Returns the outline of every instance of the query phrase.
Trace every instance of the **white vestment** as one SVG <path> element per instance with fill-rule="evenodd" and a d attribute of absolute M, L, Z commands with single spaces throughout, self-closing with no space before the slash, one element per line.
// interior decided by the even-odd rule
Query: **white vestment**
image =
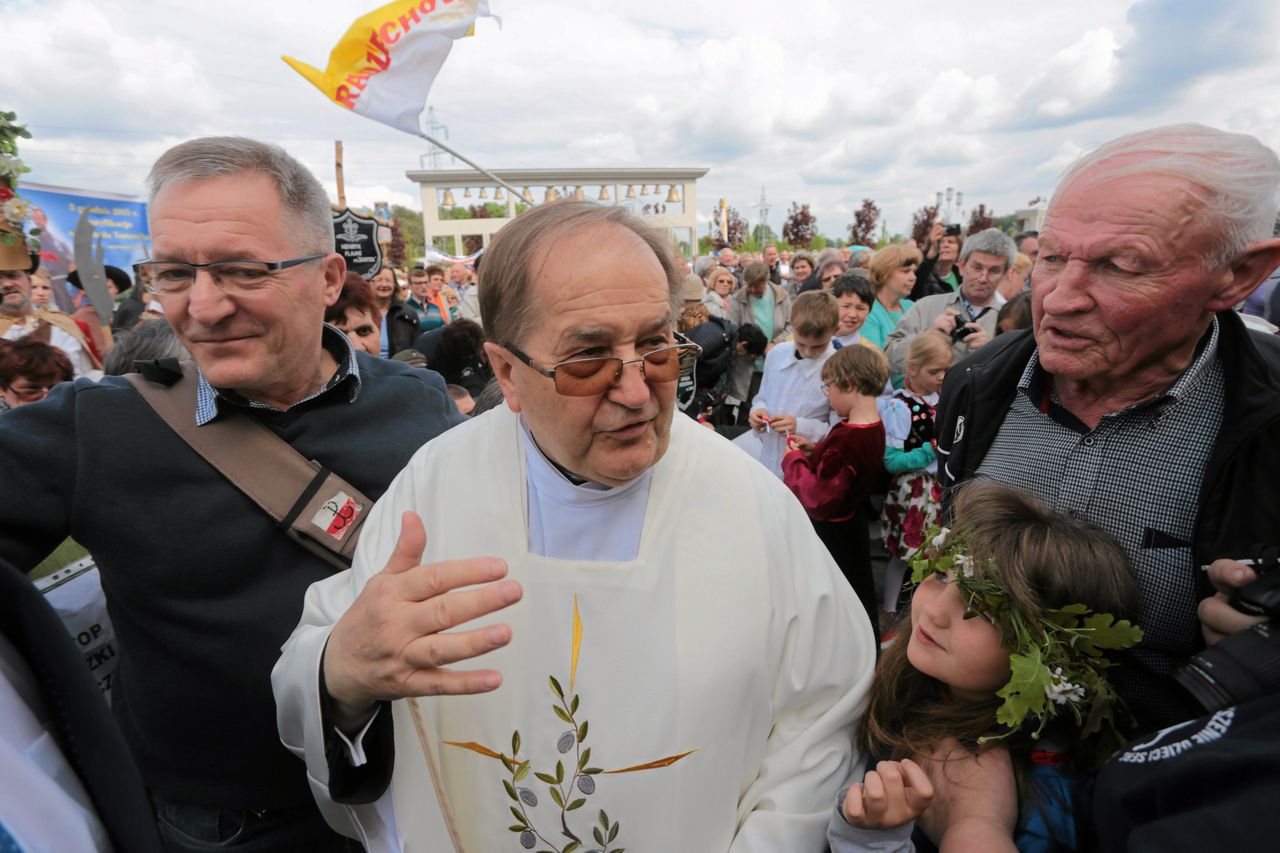
<path fill-rule="evenodd" d="M 832 798 L 852 773 L 854 722 L 862 710 L 874 663 L 874 639 L 864 612 L 813 530 L 802 508 L 782 483 L 715 434 L 676 414 L 668 451 L 654 468 L 638 557 L 628 562 L 574 561 L 535 556 L 529 550 L 525 453 L 517 417 L 504 406 L 456 428 L 428 443 L 394 481 L 365 524 L 353 569 L 311 586 L 301 620 L 273 674 L 282 741 L 306 760 L 313 791 L 331 825 L 379 850 L 392 835 L 382 821 L 389 810 L 331 802 L 317 683 L 322 651 L 332 625 L 392 554 L 402 510 L 417 510 L 428 529 L 424 562 L 483 555 L 502 556 L 525 592 L 519 604 L 467 627 L 506 621 L 513 628 L 510 646 L 460 666 L 492 667 L 503 673 L 503 686 L 490 694 L 416 699 L 439 762 L 446 796 L 467 853 L 522 852 L 522 822 L 541 835 L 534 849 L 564 849 L 577 836 L 584 851 L 603 847 L 594 835 L 607 812 L 609 851 L 823 851 Z M 394 702 L 395 760 L 391 794 L 403 849 L 443 853 L 452 850 L 408 700 Z M 532 764 L 517 780 L 495 753 L 512 759 L 514 731 L 520 732 L 514 761 Z"/>

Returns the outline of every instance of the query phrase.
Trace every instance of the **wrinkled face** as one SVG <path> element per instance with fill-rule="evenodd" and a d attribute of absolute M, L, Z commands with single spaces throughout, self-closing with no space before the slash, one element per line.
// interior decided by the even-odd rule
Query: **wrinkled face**
<path fill-rule="evenodd" d="M 51 283 L 43 278 L 32 278 L 30 290 L 32 304 L 42 307 L 47 307 L 52 300 L 52 293 L 53 291 Z"/>
<path fill-rule="evenodd" d="M 737 253 L 731 249 L 727 248 L 721 251 L 719 255 L 721 264 L 728 267 L 731 267 L 737 263 L 738 258 Z"/>
<path fill-rule="evenodd" d="M 388 300 L 396 296 L 396 282 L 394 274 L 389 268 L 383 267 L 369 282 L 376 299 L 381 300 Z"/>
<path fill-rule="evenodd" d="M 960 247 L 959 240 L 954 236 L 944 235 L 939 242 L 939 260 L 948 261 L 955 261 L 958 256 Z"/>
<path fill-rule="evenodd" d="M 936 572 L 917 587 L 912 599 L 911 614 L 912 631 L 907 648 L 908 659 L 917 670 L 948 685 L 957 699 L 979 701 L 990 698 L 1010 679 L 1010 653 L 1001 644 L 1000 630 L 981 616 L 964 619 L 968 608 L 958 586 Z"/>
<path fill-rule="evenodd" d="M 820 357 L 827 349 L 830 344 L 831 335 L 813 337 L 797 334 L 793 337 L 796 351 L 802 358 L 810 359 Z"/>
<path fill-rule="evenodd" d="M 775 246 L 767 246 L 763 252 L 762 259 L 765 264 L 771 267 L 778 261 L 778 252 Z"/>
<path fill-rule="evenodd" d="M 361 311 L 348 306 L 342 321 L 332 323 L 336 328 L 345 333 L 357 350 L 361 350 L 375 357 L 380 355 L 380 325 L 374 322 L 371 314 L 367 311 Z"/>
<path fill-rule="evenodd" d="M 945 359 L 928 361 L 918 364 L 908 364 L 906 379 L 911 389 L 924 397 L 940 391 L 946 374 L 952 363 L 952 359 L 949 354 Z"/>
<path fill-rule="evenodd" d="M 542 370 L 576 357 L 613 356 L 629 361 L 650 350 L 673 343 L 669 287 L 663 268 L 648 245 L 626 228 L 606 222 L 543 247 L 535 254 L 531 297 L 539 309 L 525 341 L 515 342 Z M 539 448 L 563 468 L 583 478 L 609 486 L 625 484 L 655 464 L 667 450 L 677 382 L 652 383 L 645 380 L 638 363 L 624 366 L 620 380 L 603 393 L 592 397 L 563 396 L 556 391 L 553 382 L 493 343 L 485 346 L 509 407 L 522 413 Z"/>
<path fill-rule="evenodd" d="M 898 300 L 908 297 L 913 289 L 916 279 L 916 263 L 910 263 L 893 271 L 884 287 L 888 294 Z"/>
<path fill-rule="evenodd" d="M 420 300 L 427 298 L 430 292 L 427 275 L 423 274 L 411 273 L 409 277 L 409 288 L 414 297 Z"/>
<path fill-rule="evenodd" d="M 798 281 L 802 281 L 808 278 L 812 274 L 813 270 L 812 265 L 805 259 L 799 259 L 793 263 L 792 268 L 793 278 Z"/>
<path fill-rule="evenodd" d="M 13 270 L 0 271 L 0 303 L 4 308 L 12 310 L 19 310 L 27 306 L 31 300 L 31 280 L 28 272 Z"/>
<path fill-rule="evenodd" d="M 1008 265 L 1006 258 L 979 251 L 974 251 L 959 265 L 963 279 L 961 287 L 964 296 L 976 306 L 984 307 L 990 304 L 1001 282 L 1006 276 Z"/>
<path fill-rule="evenodd" d="M 731 294 L 734 288 L 736 281 L 733 275 L 726 272 L 722 272 L 715 277 L 712 286 L 714 291 L 719 295 L 723 297 Z"/>
<path fill-rule="evenodd" d="M 870 310 L 870 306 L 857 296 L 853 294 L 847 294 L 838 298 L 839 314 L 839 323 L 836 334 L 841 337 L 849 335 L 861 328 Z"/>
<path fill-rule="evenodd" d="M 1164 177 L 1135 175 L 1089 186 L 1084 174 L 1058 194 L 1041 231 L 1039 258 L 1032 274 L 1032 319 L 1041 363 L 1048 373 L 1071 380 L 1117 384 L 1182 352 L 1189 353 L 1209 323 L 1211 312 L 1227 307 L 1214 302 L 1219 292 L 1233 277 L 1229 266 L 1206 272 L 1202 260 L 1212 240 L 1201 203 L 1189 195 L 1186 183 Z"/>
<path fill-rule="evenodd" d="M 234 389 L 255 400 L 287 396 L 310 385 L 319 370 L 324 309 L 338 298 L 346 266 L 342 256 L 332 252 L 320 259 L 279 271 L 251 293 L 220 287 L 206 270 L 198 270 L 193 284 L 184 292 L 156 296 L 178 337 L 211 385 Z M 195 263 L 236 260 L 282 261 L 317 253 L 316 247 L 303 244 L 294 216 L 285 211 L 272 181 L 263 175 L 247 174 L 171 184 L 161 190 L 149 208 L 154 259 Z"/>
<path fill-rule="evenodd" d="M 829 291 L 834 283 L 840 276 L 844 274 L 845 270 L 841 265 L 835 264 L 831 264 L 823 269 L 820 279 L 820 283 L 823 290 Z"/>

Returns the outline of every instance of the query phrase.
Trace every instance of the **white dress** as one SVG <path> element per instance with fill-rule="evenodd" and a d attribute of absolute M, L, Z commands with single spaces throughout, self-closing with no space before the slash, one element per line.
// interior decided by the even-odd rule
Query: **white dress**
<path fill-rule="evenodd" d="M 464 849 L 472 853 L 522 852 L 525 832 L 536 832 L 536 849 L 564 849 L 576 836 L 587 849 L 650 851 L 821 851 L 833 795 L 853 772 L 853 728 L 873 672 L 874 640 L 864 612 L 787 488 L 719 437 L 677 414 L 669 449 L 653 470 L 636 560 L 621 562 L 555 559 L 530 553 L 525 449 L 516 415 L 501 407 L 446 433 L 422 448 L 375 508 L 364 529 L 353 569 L 311 587 L 302 619 L 273 674 L 283 742 L 306 759 L 313 789 L 330 823 L 376 850 L 394 849 L 438 851 L 452 850 L 409 701 L 393 702 L 396 754 L 391 793 L 397 827 L 384 825 L 390 809 L 339 805 L 328 800 L 317 688 L 318 669 L 329 628 L 392 551 L 402 510 L 417 509 L 428 528 L 424 562 L 478 555 L 501 555 L 526 592 L 520 604 L 476 624 L 508 622 L 513 642 L 477 662 L 502 672 L 505 684 L 495 693 L 416 700 Z"/>

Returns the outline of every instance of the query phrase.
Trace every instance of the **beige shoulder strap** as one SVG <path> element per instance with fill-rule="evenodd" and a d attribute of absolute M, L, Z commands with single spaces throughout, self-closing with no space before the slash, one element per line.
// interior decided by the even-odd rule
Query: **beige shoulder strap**
<path fill-rule="evenodd" d="M 262 508 L 290 538 L 339 569 L 349 568 L 360 531 L 373 502 L 330 470 L 304 457 L 263 425 L 231 406 L 213 421 L 199 427 L 195 425 L 197 378 L 194 362 L 181 362 L 181 376 L 169 385 L 134 372 L 126 376 L 146 402 L 186 442 L 227 479 Z M 178 363 L 170 359 L 171 364 L 147 365 L 143 369 L 150 376 L 178 376 Z"/>

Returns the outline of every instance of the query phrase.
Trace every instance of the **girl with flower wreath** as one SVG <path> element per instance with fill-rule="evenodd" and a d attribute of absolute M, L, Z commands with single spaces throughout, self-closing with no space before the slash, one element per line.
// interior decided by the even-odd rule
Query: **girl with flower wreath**
<path fill-rule="evenodd" d="M 1077 831 L 1073 810 L 1076 789 L 1123 740 L 1118 726 L 1132 723 L 1107 679 L 1108 653 L 1134 646 L 1142 632 L 1127 620 L 1137 609 L 1137 589 L 1122 548 L 1108 533 L 1079 520 L 1057 514 L 1010 487 L 978 481 L 961 489 L 955 502 L 955 529 L 930 529 L 923 547 L 910 557 L 916 588 L 902 622 L 903 634 L 882 653 L 856 740 L 871 769 L 860 782 L 840 792 L 828 834 L 832 852 L 930 850 L 934 843 L 913 825 L 929 807 L 934 791 L 923 765 L 947 775 L 948 754 L 960 758 L 1003 747 L 1009 753 L 1018 792 L 1018 815 L 1013 836 L 967 839 L 972 850 L 1067 851 L 1087 847 L 1088 834 Z"/>
<path fill-rule="evenodd" d="M 904 388 L 883 399 L 880 408 L 886 435 L 885 470 L 891 477 L 882 514 L 881 523 L 884 546 L 890 558 L 884 586 L 884 609 L 890 614 L 896 613 L 906 568 L 903 557 L 921 546 L 926 528 L 939 523 L 941 490 L 936 478 L 937 468 L 935 425 L 936 406 L 943 380 L 952 362 L 952 346 L 947 337 L 935 330 L 926 330 L 911 340 L 908 348 Z"/>

